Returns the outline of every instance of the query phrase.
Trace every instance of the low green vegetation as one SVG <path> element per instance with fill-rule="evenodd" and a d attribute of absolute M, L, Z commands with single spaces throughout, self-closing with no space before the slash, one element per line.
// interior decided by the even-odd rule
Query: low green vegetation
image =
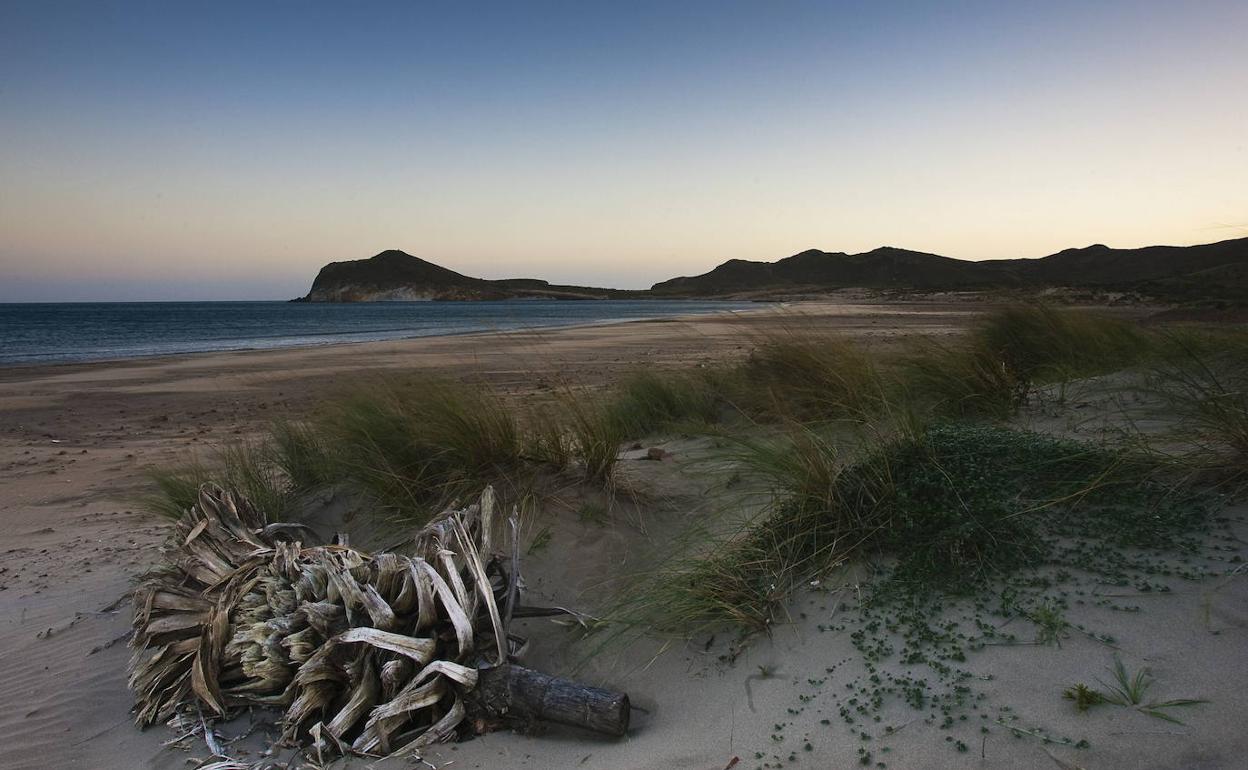
<path fill-rule="evenodd" d="M 157 514 L 177 518 L 193 503 L 201 485 L 211 481 L 248 496 L 270 519 L 289 514 L 304 494 L 334 488 L 360 496 L 382 514 L 422 520 L 452 500 L 468 498 L 488 483 L 518 493 L 537 472 L 557 472 L 576 464 L 585 480 L 598 485 L 610 483 L 625 431 L 605 400 L 595 394 L 568 390 L 523 420 L 496 393 L 473 384 L 424 379 L 406 383 L 376 382 L 366 389 L 328 400 L 313 418 L 300 422 L 284 420 L 273 423 L 266 439 L 223 445 L 205 461 L 149 472 L 153 488 L 139 503 Z"/>
<path fill-rule="evenodd" d="M 179 516 L 208 479 L 242 491 L 272 519 L 290 515 L 305 494 L 335 488 L 360 496 L 384 512 L 419 520 L 452 498 L 469 496 L 486 483 L 530 495 L 535 474 L 553 474 L 563 483 L 593 485 L 594 492 L 569 509 L 584 525 L 610 527 L 618 458 L 627 441 L 674 433 L 714 434 L 724 450 L 726 488 L 765 492 L 771 503 L 733 533 L 711 535 L 694 523 L 672 557 L 626 587 L 606 623 L 620 632 L 643 629 L 682 634 L 728 628 L 745 637 L 787 621 L 795 592 L 819 598 L 817 631 L 848 634 L 856 657 L 815 672 L 800 688 L 791 716 L 818 701 L 861 742 L 860 762 L 883 767 L 905 709 L 942 732 L 952 752 L 965 752 L 991 730 L 1071 748 L 1087 748 L 1088 739 L 1050 734 L 1005 706 L 990 706 L 968 657 L 990 645 L 1062 646 L 1074 637 L 1112 646 L 1113 636 L 1079 622 L 1081 606 L 1133 612 L 1140 607 L 1108 598 L 1098 590 L 1106 585 L 1141 594 L 1165 593 L 1176 582 L 1218 575 L 1234 546 L 1215 510 L 1220 503 L 1193 467 L 1248 482 L 1248 346 L 1232 335 L 1153 331 L 1080 311 L 1020 304 L 983 315 L 969 333 L 877 353 L 835 334 L 805 332 L 795 325 L 755 338 L 745 359 L 709 368 L 634 373 L 608 389 L 561 387 L 520 409 L 481 386 L 430 380 L 374 387 L 331 400 L 304 422 L 277 422 L 266 441 L 229 446 L 186 468 L 153 472 L 150 509 Z M 1009 428 L 1006 423 L 1040 387 L 1126 368 L 1183 421 L 1192 448 L 1181 458 L 1146 449 L 1148 442 L 1088 443 Z M 1151 673 L 1131 673 L 1115 658 L 1112 683 L 1076 684 L 1062 692 L 1080 712 L 1109 703 L 1175 722 L 1174 710 L 1202 702 L 1190 699 L 1150 700 Z M 776 726 L 774 753 L 757 752 L 762 767 L 786 766 L 812 745 L 807 737 L 786 756 L 782 723 Z M 553 529 L 537 522 L 529 553 L 547 550 Z M 854 593 L 831 593 L 833 575 L 855 573 Z M 837 692 L 820 690 L 836 674 Z"/>
<path fill-rule="evenodd" d="M 1145 701 L 1145 697 L 1156 681 L 1147 668 L 1138 669 L 1132 676 L 1119 656 L 1115 656 L 1113 666 L 1109 669 L 1112 676 L 1112 682 L 1099 682 L 1105 690 L 1097 690 L 1083 683 L 1077 684 L 1063 691 L 1063 697 L 1074 702 L 1077 711 L 1083 713 L 1095 706 L 1106 704 L 1134 708 L 1147 715 L 1177 724 L 1184 724 L 1169 710 L 1204 704 L 1206 700 L 1187 698 Z"/>
<path fill-rule="evenodd" d="M 1240 335 L 1222 335 L 1218 338 L 1180 339 L 1174 342 L 1175 353 L 1154 367 L 1150 384 L 1153 391 L 1161 397 L 1168 408 L 1182 419 L 1184 428 L 1180 438 L 1189 445 L 1191 458 L 1202 468 L 1213 470 L 1224 479 L 1240 487 L 1248 480 L 1248 341 Z"/>
<path fill-rule="evenodd" d="M 876 359 L 857 343 L 837 334 L 805 334 L 793 327 L 756 338 L 752 351 L 741 367 L 739 392 L 734 396 L 738 407 L 758 417 L 798 421 L 865 420 L 882 410 L 885 393 L 885 384 Z"/>
<path fill-rule="evenodd" d="M 753 631 L 765 630 L 794 587 L 824 574 L 833 565 L 879 552 L 894 557 L 893 581 L 917 585 L 938 585 L 953 592 L 973 589 L 987 579 L 1044 563 L 1048 559 L 1091 555 L 1088 538 L 1107 538 L 1120 548 L 1171 543 L 1203 510 L 1194 504 L 1159 507 L 1164 500 L 1188 499 L 1170 488 L 1152 461 L 1121 451 L 997 427 L 951 423 L 935 425 L 919 433 L 887 438 L 848 459 L 840 444 L 823 431 L 800 427 L 784 442 L 760 442 L 747 445 L 747 465 L 776 491 L 775 502 L 767 515 L 705 553 L 676 564 L 645 598 L 664 614 L 657 624 L 682 628 L 733 622 Z M 1118 563 L 1110 548 L 1098 544 L 1096 556 L 1108 572 Z"/>
<path fill-rule="evenodd" d="M 1056 309 L 1042 304 L 1019 304 L 988 313 L 976 322 L 967 338 L 951 342 L 926 341 L 900 360 L 897 386 L 905 396 L 921 402 L 940 413 L 952 416 L 973 416 L 1006 417 L 1024 403 L 1034 386 L 1112 372 L 1164 355 L 1163 337 L 1126 322 L 1086 312 Z"/>
<path fill-rule="evenodd" d="M 638 438 L 666 431 L 698 431 L 719 422 L 727 406 L 725 398 L 727 390 L 721 371 L 696 369 L 689 371 L 639 372 L 626 377 L 615 389 L 608 410 L 607 418 L 617 426 L 620 434 L 632 438 Z"/>
<path fill-rule="evenodd" d="M 138 503 L 149 511 L 171 518 L 178 518 L 197 501 L 201 485 L 211 481 L 235 490 L 244 495 L 270 520 L 279 520 L 290 513 L 296 502 L 294 491 L 279 467 L 275 454 L 268 446 L 245 441 L 223 446 L 209 452 L 206 459 L 193 461 L 174 468 L 153 468 L 146 471 L 152 489 L 139 497 Z"/>

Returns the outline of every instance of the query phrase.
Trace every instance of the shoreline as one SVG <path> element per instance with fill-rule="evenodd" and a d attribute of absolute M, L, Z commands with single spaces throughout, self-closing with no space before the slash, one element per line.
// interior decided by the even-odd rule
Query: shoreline
<path fill-rule="evenodd" d="M 761 307 L 720 309 L 697 313 L 682 313 L 634 318 L 617 318 L 559 324 L 548 324 L 536 326 L 519 326 L 507 329 L 479 329 L 459 331 L 442 331 L 426 334 L 410 334 L 372 339 L 281 344 L 264 347 L 233 347 L 161 353 L 126 355 L 114 357 L 59 359 L 29 362 L 0 362 L 0 382 L 9 371 L 50 367 L 64 367 L 121 364 L 143 361 L 170 361 L 186 357 L 231 354 L 247 354 L 316 349 L 332 347 L 390 343 L 415 340 L 490 335 L 504 335 L 510 333 L 543 333 L 557 330 L 587 328 L 656 321 L 675 321 L 718 316 L 724 314 L 749 314 L 786 307 L 795 303 L 776 301 L 758 303 Z M 99 304 L 95 303 L 6 303 L 11 304 Z"/>
<path fill-rule="evenodd" d="M 958 334 L 985 304 L 962 302 L 889 303 L 845 300 L 773 306 L 739 312 L 631 320 L 615 323 L 269 350 L 202 353 L 104 362 L 50 364 L 0 369 L 0 515 L 5 528 L 5 564 L 0 576 L 0 615 L 11 621 L 0 627 L 0 678 L 9 683 L 9 697 L 0 703 L 0 734 L 37 762 L 17 767 L 180 768 L 186 756 L 162 746 L 171 736 L 162 728 L 139 732 L 127 714 L 133 702 L 126 686 L 131 606 L 123 600 L 136 578 L 156 564 L 169 522 L 139 511 L 134 498 L 146 489 L 145 469 L 170 466 L 260 434 L 277 418 L 305 418 L 329 395 L 343 389 L 367 389 L 382 377 L 471 379 L 514 399 L 540 398 L 552 387 L 600 388 L 637 369 L 689 368 L 736 360 L 748 353 L 751 336 L 790 327 L 796 319 L 814 329 L 836 330 L 872 346 L 904 345 L 918 335 Z M 636 750 L 647 756 L 669 740 L 682 745 L 699 724 L 663 717 L 641 727 Z M 579 740 L 541 744 L 540 753 L 550 767 L 578 767 L 586 745 Z M 614 535 L 567 512 L 570 523 L 603 558 L 618 559 Z M 653 492 L 683 516 L 703 504 L 697 490 L 678 480 Z M 492 747 L 520 750 L 526 737 L 497 735 L 461 750 L 460 757 L 481 756 Z M 665 766 L 699 770 L 726 739 L 716 732 L 713 745 Z M 638 703 L 650 708 L 663 701 L 658 686 L 637 684 Z M 662 662 L 664 678 L 685 681 L 682 660 L 677 656 Z M 739 701 L 739 691 L 715 695 L 725 709 Z M 571 576 L 555 572 L 548 585 L 571 584 Z M 542 655 L 558 656 L 557 644 L 539 646 Z M 646 767 L 621 758 L 616 767 Z M 564 539 L 555 548 L 579 547 Z"/>

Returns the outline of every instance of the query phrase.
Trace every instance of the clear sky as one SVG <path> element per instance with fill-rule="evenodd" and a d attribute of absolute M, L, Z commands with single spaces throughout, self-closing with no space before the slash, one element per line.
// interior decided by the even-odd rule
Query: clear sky
<path fill-rule="evenodd" d="M 853 252 L 893 245 L 973 259 L 1042 255 L 1076 245 L 1190 244 L 1248 235 L 1248 1 L 872 2 L 331 2 L 81 2 L 6 0 L 0 4 L 0 300 L 288 298 L 305 293 L 320 265 L 396 247 L 468 274 L 630 287 L 707 270 L 727 258 L 776 259 L 810 247 Z"/>

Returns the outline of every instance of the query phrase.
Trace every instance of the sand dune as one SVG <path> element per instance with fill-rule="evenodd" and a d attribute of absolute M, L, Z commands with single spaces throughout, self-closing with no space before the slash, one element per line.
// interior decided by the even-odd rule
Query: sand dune
<path fill-rule="evenodd" d="M 430 339 L 280 351 L 0 370 L 0 509 L 4 530 L 0 576 L 0 677 L 0 766 L 7 768 L 175 768 L 207 753 L 201 745 L 190 753 L 162 747 L 173 735 L 161 728 L 140 732 L 131 724 L 125 678 L 130 607 L 124 597 L 134 577 L 152 565 L 167 526 L 132 509 L 143 467 L 260 430 L 275 415 L 299 415 L 330 390 L 378 373 L 422 369 L 479 377 L 520 399 L 551 384 L 555 374 L 577 383 L 598 384 L 642 362 L 648 365 L 688 365 L 742 354 L 742 333 L 786 321 L 772 311 L 735 317 L 643 322 L 542 332 Z M 753 768 L 791 750 L 800 767 L 857 767 L 859 746 L 827 724 L 826 673 L 854 655 L 845 637 L 817 630 L 836 612 L 838 591 L 853 591 L 852 582 L 827 584 L 796 599 L 791 622 L 746 646 L 732 665 L 722 660 L 733 640 L 727 636 L 686 642 L 646 640 L 589 658 L 565 628 L 530 620 L 535 667 L 627 690 L 639 708 L 628 737 L 614 742 L 556 729 L 534 736 L 500 733 L 440 749 L 427 757 L 434 764 L 486 768 L 728 768 Z M 1248 707 L 1248 675 L 1238 663 L 1248 658 L 1248 580 L 1229 579 L 1218 585 L 1187 585 L 1148 599 L 1147 612 L 1131 615 L 1081 607 L 1077 619 L 1112 628 L 1123 657 L 1152 668 L 1168 693 L 1211 700 L 1181 727 L 1138 714 L 1076 713 L 1054 693 L 1061 683 L 1103 674 L 1111 651 L 1079 635 L 1057 648 L 1005 647 L 987 650 L 970 664 L 996 676 L 987 691 L 1020 705 L 1022 723 L 1043 724 L 1058 734 L 1100 736 L 1086 752 L 1012 737 L 1000 729 L 961 754 L 935 742 L 922 723 L 906 726 L 875 759 L 891 767 L 1239 767 L 1248 752 L 1248 736 L 1239 728 Z M 529 590 L 535 599 L 593 609 L 605 580 L 644 567 L 668 536 L 708 509 L 709 486 L 681 464 L 701 451 L 696 443 L 672 444 L 672 462 L 623 464 L 646 502 L 643 510 L 618 510 L 619 526 L 601 527 L 553 504 L 554 538 L 528 561 Z M 963 326 L 973 309 L 957 303 L 893 305 L 834 303 L 803 307 L 812 323 L 835 327 L 885 346 L 913 333 L 950 333 Z M 258 748 L 260 733 L 238 746 Z M 1089 399 L 1087 409 L 1107 408 Z"/>

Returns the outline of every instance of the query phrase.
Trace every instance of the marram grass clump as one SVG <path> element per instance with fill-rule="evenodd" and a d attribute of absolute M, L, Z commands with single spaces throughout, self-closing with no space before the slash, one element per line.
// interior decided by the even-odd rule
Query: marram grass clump
<path fill-rule="evenodd" d="M 1037 302 L 1007 306 L 990 312 L 977 319 L 966 337 L 949 341 L 925 340 L 901 357 L 896 369 L 895 396 L 918 400 L 944 415 L 1007 417 L 1023 404 L 1036 385 L 1104 374 L 1167 355 L 1164 337 L 1132 323 L 1087 311 L 1054 308 Z"/>
<path fill-rule="evenodd" d="M 1163 473 L 1150 461 L 1122 451 L 998 427 L 946 424 L 884 441 L 848 457 L 836 442 L 811 429 L 798 430 L 785 453 L 772 444 L 755 446 L 755 472 L 764 474 L 777 495 L 769 511 L 734 536 L 716 542 L 706 552 L 676 561 L 630 603 L 632 618 L 651 612 L 654 625 L 672 630 L 731 624 L 755 631 L 766 629 L 796 587 L 849 560 L 872 554 L 892 559 L 891 580 L 944 592 L 968 592 L 987 580 L 1062 558 L 1098 557 L 1109 571 L 1115 562 L 1101 542 L 1113 549 L 1172 545 L 1205 511 L 1171 490 Z"/>
<path fill-rule="evenodd" d="M 272 425 L 268 436 L 221 447 L 206 460 L 148 473 L 154 488 L 139 501 L 147 510 L 177 519 L 195 502 L 200 487 L 209 481 L 247 497 L 270 519 L 280 519 L 306 494 L 330 488 L 358 496 L 384 515 L 420 521 L 433 510 L 490 483 L 504 490 L 518 490 L 534 473 L 579 464 L 587 478 L 596 482 L 609 481 L 625 432 L 602 398 L 577 393 L 563 398 L 545 414 L 522 420 L 519 412 L 494 392 L 474 384 L 424 379 L 407 383 L 385 381 L 329 399 L 311 418 L 301 421 L 282 420 Z"/>

